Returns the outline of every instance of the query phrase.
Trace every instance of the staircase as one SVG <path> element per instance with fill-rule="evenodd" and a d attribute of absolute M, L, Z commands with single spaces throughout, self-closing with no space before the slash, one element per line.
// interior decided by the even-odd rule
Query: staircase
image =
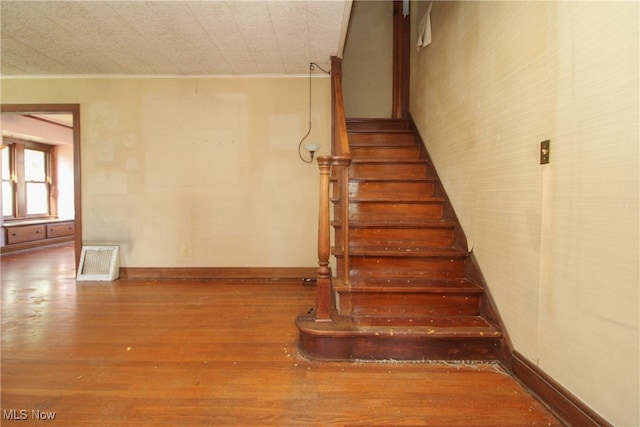
<path fill-rule="evenodd" d="M 336 260 L 336 275 L 331 279 L 333 304 L 331 322 L 317 322 L 312 311 L 299 317 L 296 322 L 300 332 L 300 354 L 311 359 L 338 360 L 492 360 L 499 359 L 503 336 L 482 284 L 479 274 L 467 250 L 465 238 L 419 137 L 410 122 L 402 120 L 347 120 L 347 130 L 352 162 L 349 171 L 348 275 L 345 275 L 345 251 L 339 246 L 331 248 Z M 340 241 L 345 231 L 340 216 L 342 200 L 334 196 L 334 219 L 332 223 L 336 241 Z M 336 177 L 332 175 L 333 195 L 339 195 Z"/>

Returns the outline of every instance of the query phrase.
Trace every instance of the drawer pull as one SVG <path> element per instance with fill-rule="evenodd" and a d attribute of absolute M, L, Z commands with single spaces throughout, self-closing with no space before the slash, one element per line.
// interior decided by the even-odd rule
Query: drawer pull
<path fill-rule="evenodd" d="M 17 233 L 13 232 L 15 233 L 12 233 L 13 238 L 14 237 L 17 236 Z"/>

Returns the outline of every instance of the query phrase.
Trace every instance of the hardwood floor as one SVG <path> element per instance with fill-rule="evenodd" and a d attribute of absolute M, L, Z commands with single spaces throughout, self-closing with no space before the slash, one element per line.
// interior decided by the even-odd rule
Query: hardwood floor
<path fill-rule="evenodd" d="M 75 282 L 73 245 L 62 247 L 2 255 L 2 346 L 1 385 L 2 425 L 118 426 L 123 425 L 172 426 L 204 425 L 263 426 L 267 425 L 336 426 L 408 425 L 451 426 L 457 425 L 494 426 L 561 425 L 558 421 L 496 364 L 327 363 L 305 360 L 297 355 L 297 331 L 294 317 L 314 304 L 315 290 L 294 280 L 210 281 L 193 280 L 169 281 L 120 280 L 113 282 Z M 47 423 L 35 418 L 55 413 L 55 421 Z"/>

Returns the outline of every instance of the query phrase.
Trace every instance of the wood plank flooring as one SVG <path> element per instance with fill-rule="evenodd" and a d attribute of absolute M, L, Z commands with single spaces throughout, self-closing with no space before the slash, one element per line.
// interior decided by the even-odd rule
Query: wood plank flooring
<path fill-rule="evenodd" d="M 72 245 L 2 256 L 2 295 L 1 384 L 2 426 L 22 425 L 105 426 L 187 426 L 191 425 L 254 426 L 372 426 L 376 425 L 495 426 L 560 425 L 558 421 L 509 376 L 494 364 L 455 365 L 451 364 L 369 363 L 322 363 L 305 360 L 298 356 L 295 317 L 314 304 L 315 290 L 291 279 L 235 282 L 190 280 L 176 281 L 119 280 L 114 282 L 75 282 Z M 56 419 L 47 422 L 36 418 L 54 414 Z"/>

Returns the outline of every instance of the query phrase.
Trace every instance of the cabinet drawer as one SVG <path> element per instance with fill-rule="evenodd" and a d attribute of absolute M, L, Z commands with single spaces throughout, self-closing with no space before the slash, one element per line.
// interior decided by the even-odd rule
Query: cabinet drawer
<path fill-rule="evenodd" d="M 7 243 L 9 244 L 39 240 L 46 239 L 46 234 L 45 225 L 31 225 L 33 226 L 12 227 L 6 229 L 7 237 Z"/>
<path fill-rule="evenodd" d="M 72 235 L 75 233 L 75 226 L 73 222 L 64 223 L 52 224 L 47 225 L 46 234 L 47 232 L 47 238 L 51 238 Z"/>

